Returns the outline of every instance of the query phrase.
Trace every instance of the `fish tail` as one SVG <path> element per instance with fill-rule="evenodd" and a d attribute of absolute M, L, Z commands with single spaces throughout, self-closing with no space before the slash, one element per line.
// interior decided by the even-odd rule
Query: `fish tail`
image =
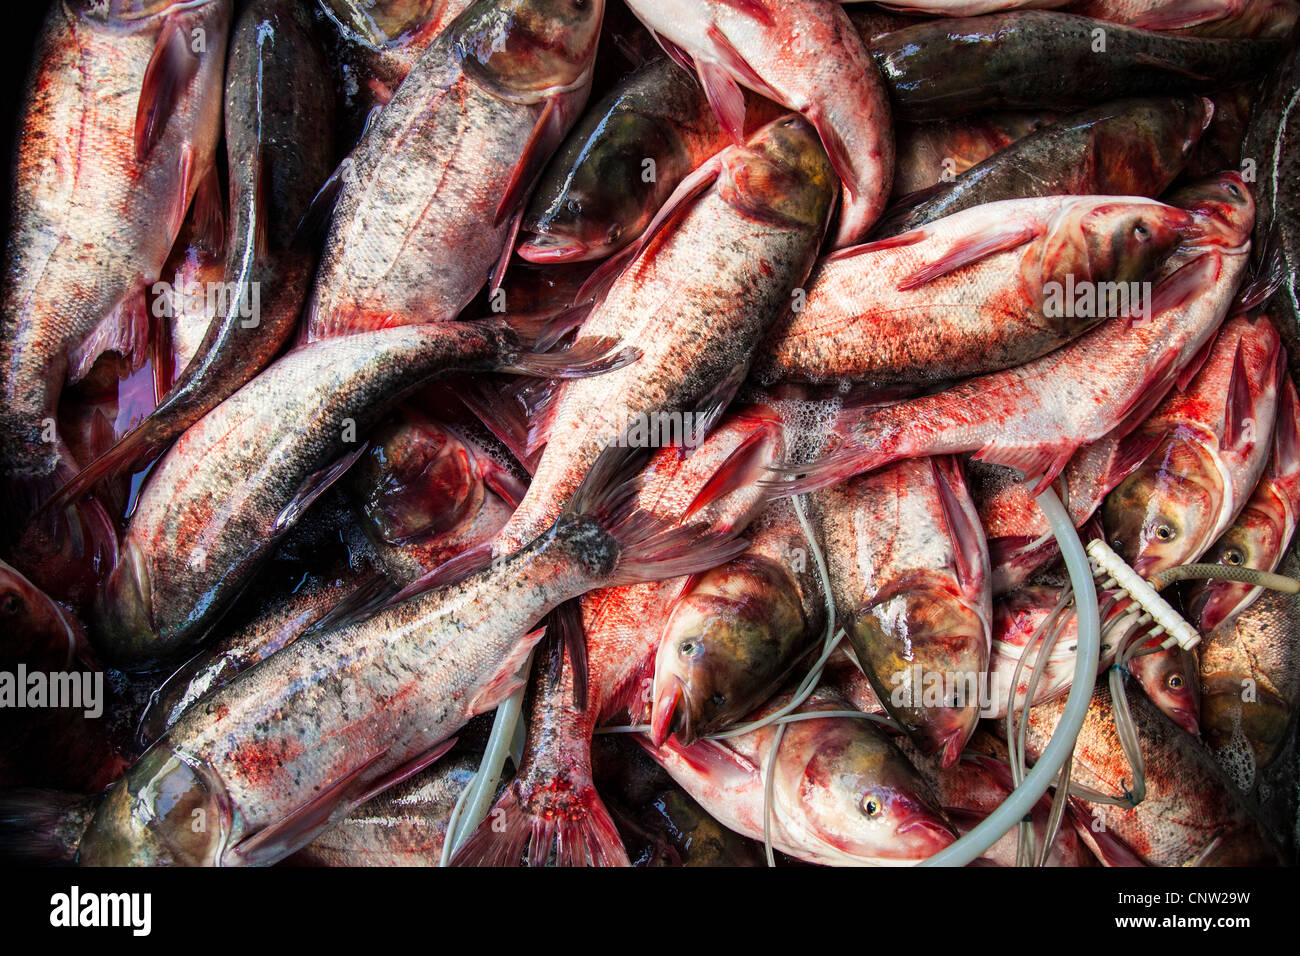
<path fill-rule="evenodd" d="M 502 320 L 526 350 L 501 371 L 542 378 L 583 378 L 602 374 L 622 368 L 638 360 L 642 351 L 634 347 L 620 347 L 619 339 L 610 337 L 592 337 L 580 339 L 563 348 L 556 348 L 586 317 L 587 307 L 581 306 L 546 317 L 507 317 Z"/>
<path fill-rule="evenodd" d="M 567 515 L 594 518 L 615 541 L 617 548 L 616 562 L 602 578 L 601 585 L 608 587 L 670 579 L 712 569 L 737 557 L 747 549 L 747 541 L 736 537 L 734 529 L 711 531 L 702 523 L 679 524 L 660 519 L 636 508 L 635 501 L 643 470 L 655 450 L 647 448 L 624 448 L 616 441 L 603 451 L 565 509 Z"/>
<path fill-rule="evenodd" d="M 517 866 L 600 867 L 629 866 L 630 862 L 612 818 L 587 775 L 568 789 L 545 789 L 540 798 L 531 800 L 522 795 L 523 786 L 518 778 L 512 782 L 477 829 L 452 857 L 451 866 Z"/>
<path fill-rule="evenodd" d="M 75 861 L 81 838 L 100 801 L 98 794 L 89 796 L 52 790 L 22 789 L 0 793 L 0 861 L 22 865 L 67 865 Z"/>

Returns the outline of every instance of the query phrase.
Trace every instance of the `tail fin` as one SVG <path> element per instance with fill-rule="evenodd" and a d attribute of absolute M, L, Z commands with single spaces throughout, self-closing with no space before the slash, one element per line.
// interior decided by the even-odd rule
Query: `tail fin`
<path fill-rule="evenodd" d="M 65 865 L 74 863 L 81 838 L 100 801 L 99 795 L 88 796 L 49 790 L 25 789 L 0 793 L 0 861 L 24 865 Z"/>
<path fill-rule="evenodd" d="M 521 796 L 521 780 L 513 781 L 478 828 L 453 856 L 451 866 L 520 866 L 599 867 L 630 866 L 630 862 L 612 818 L 588 776 L 574 790 L 548 791 L 538 799 L 528 800 Z M 564 806 L 554 806 L 562 798 Z"/>
<path fill-rule="evenodd" d="M 619 544 L 616 564 L 601 583 L 607 587 L 670 579 L 708 570 L 737 557 L 747 549 L 747 541 L 734 537 L 734 531 L 708 532 L 696 524 L 675 525 L 640 510 L 635 506 L 641 473 L 656 448 L 624 448 L 615 443 L 603 451 L 570 501 L 565 513 L 596 518 Z"/>
<path fill-rule="evenodd" d="M 608 337 L 596 337 L 579 340 L 565 348 L 549 350 L 562 339 L 584 318 L 579 309 L 540 319 L 528 317 L 507 317 L 501 320 L 512 330 L 525 348 L 537 350 L 524 352 L 514 363 L 503 368 L 505 372 L 547 378 L 582 378 L 606 373 L 626 366 L 639 359 L 642 353 L 635 347 L 619 348 L 619 340 Z"/>

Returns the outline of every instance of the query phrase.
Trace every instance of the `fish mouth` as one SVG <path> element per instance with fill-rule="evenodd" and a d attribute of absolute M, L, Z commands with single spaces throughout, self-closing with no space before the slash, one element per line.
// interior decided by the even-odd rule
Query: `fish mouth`
<path fill-rule="evenodd" d="M 940 756 L 940 766 L 945 769 L 952 767 L 958 762 L 964 749 L 967 736 L 966 732 L 962 730 L 956 730 L 941 739 Z"/>
<path fill-rule="evenodd" d="M 1193 736 L 1199 738 L 1201 733 L 1199 716 L 1190 710 L 1180 707 L 1171 709 L 1168 715 L 1176 724 Z"/>
<path fill-rule="evenodd" d="M 684 687 L 678 677 L 671 677 L 653 698 L 650 730 L 650 740 L 656 748 L 661 747 L 674 732 L 683 746 L 688 746 L 693 742 L 690 738 L 689 711 Z"/>
<path fill-rule="evenodd" d="M 1202 633 L 1208 634 L 1213 631 L 1231 616 L 1239 601 L 1238 595 L 1234 593 L 1237 589 L 1230 586 L 1220 586 L 1208 585 L 1204 594 L 1189 607 L 1191 619 L 1196 620 Z"/>
<path fill-rule="evenodd" d="M 567 239 L 550 235 L 537 234 L 517 246 L 516 252 L 525 261 L 535 264 L 547 264 L 586 261 L 600 257 L 602 252 L 601 248 L 576 239 Z"/>
<path fill-rule="evenodd" d="M 922 859 L 929 857 L 953 844 L 958 839 L 951 829 L 929 814 L 918 811 L 902 821 L 896 829 L 896 834 L 900 837 L 906 837 L 908 845 L 923 855 L 915 858 Z"/>

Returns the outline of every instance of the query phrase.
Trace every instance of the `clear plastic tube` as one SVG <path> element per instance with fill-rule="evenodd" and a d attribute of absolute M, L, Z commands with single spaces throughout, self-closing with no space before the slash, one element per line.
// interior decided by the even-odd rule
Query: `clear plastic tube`
<path fill-rule="evenodd" d="M 1023 782 L 983 821 L 948 847 L 919 864 L 923 866 L 964 866 L 978 858 L 1028 814 L 1056 778 L 1068 758 L 1072 755 L 1077 738 L 1085 720 L 1095 684 L 1100 652 L 1100 619 L 1096 589 L 1089 560 L 1078 534 L 1055 492 L 1050 487 L 1036 499 L 1060 545 L 1074 590 L 1078 620 L 1076 668 L 1072 685 L 1062 716 L 1050 742 Z"/>

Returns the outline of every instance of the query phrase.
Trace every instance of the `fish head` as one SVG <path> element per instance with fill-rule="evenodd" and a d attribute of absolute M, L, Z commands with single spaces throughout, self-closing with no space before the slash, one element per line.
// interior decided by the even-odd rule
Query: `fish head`
<path fill-rule="evenodd" d="M 983 680 L 988 671 L 991 635 L 989 622 L 953 585 L 934 572 L 906 576 L 878 592 L 872 602 L 859 610 L 850 635 L 854 650 L 882 703 L 926 755 L 937 754 L 944 767 L 955 764 L 979 721 L 982 704 Z"/>
<path fill-rule="evenodd" d="M 1256 493 L 1233 525 L 1217 540 L 1200 560 L 1204 563 L 1222 564 L 1226 567 L 1268 569 L 1275 566 L 1286 543 L 1288 523 L 1284 502 L 1267 487 L 1261 487 Z M 1254 590 L 1251 585 L 1227 580 L 1212 580 L 1194 583 L 1187 600 L 1189 617 L 1203 633 L 1209 633 L 1238 611 Z"/>
<path fill-rule="evenodd" d="M 801 117 L 790 115 L 771 122 L 756 132 L 743 148 L 734 148 L 723 154 L 724 171 L 719 192 L 728 204 L 761 221 L 796 227 L 823 229 L 840 190 L 840 181 L 814 128 Z"/>
<path fill-rule="evenodd" d="M 176 0 L 65 0 L 67 7 L 76 14 L 93 22 L 102 22 L 127 23 L 145 20 L 168 12 L 170 8 L 177 6 Z M 223 0 L 208 0 L 208 4 L 212 6 L 219 5 Z"/>
<path fill-rule="evenodd" d="M 127 537 L 122 544 L 116 564 L 108 575 L 94 603 L 92 619 L 98 646 L 123 666 L 156 658 L 161 647 L 159 631 L 155 623 L 151 563 L 146 550 L 133 537 Z"/>
<path fill-rule="evenodd" d="M 487 493 L 473 453 L 454 432 L 429 419 L 408 418 L 382 428 L 352 477 L 367 528 L 383 540 L 394 544 L 420 537 L 445 534 L 459 528 L 482 508 Z"/>
<path fill-rule="evenodd" d="M 1233 752 L 1235 764 L 1243 755 L 1238 750 L 1244 746 L 1248 747 L 1256 767 L 1267 767 L 1277 758 L 1285 742 L 1292 720 L 1292 710 L 1285 701 L 1267 687 L 1256 685 L 1251 694 L 1244 694 L 1245 680 L 1244 675 L 1221 672 L 1202 676 L 1203 694 L 1201 709 L 1201 724 L 1207 744 L 1214 750 Z"/>
<path fill-rule="evenodd" d="M 1137 310 L 1142 303 L 1132 295 L 1128 285 L 1149 279 L 1181 243 L 1193 220 L 1190 212 L 1159 203 L 1117 200 L 1097 202 L 1081 200 L 1067 204 L 1054 219 L 1042 243 L 1040 288 L 1051 282 L 1063 287 L 1069 279 L 1077 288 L 1104 283 L 1114 284 L 1112 292 L 1097 287 L 1098 306 L 1082 318 L 1062 320 L 1078 327 L 1069 331 L 1081 332 L 1102 317 L 1116 317 L 1110 313 Z M 1063 310 L 1069 316 L 1076 310 Z"/>
<path fill-rule="evenodd" d="M 1202 441 L 1178 433 L 1166 439 L 1150 459 L 1106 497 L 1102 507 L 1102 521 L 1110 546 L 1144 578 L 1196 559 L 1204 550 L 1216 526 L 1224 500 L 1224 481 L 1217 461 Z"/>
<path fill-rule="evenodd" d="M 1255 222 L 1255 201 L 1242 176 L 1236 172 L 1224 172 L 1182 187 L 1164 198 L 1168 204 L 1188 211 L 1192 217 L 1192 224 L 1184 235 L 1190 246 L 1217 246 L 1231 250 L 1241 249 L 1248 241 Z"/>
<path fill-rule="evenodd" d="M 403 45 L 427 25 L 442 18 L 448 0 L 326 0 L 327 13 L 351 35 L 359 38 L 374 48 L 394 47 Z"/>
<path fill-rule="evenodd" d="M 1177 645 L 1133 657 L 1129 664 L 1129 670 L 1141 685 L 1150 700 L 1168 717 L 1193 736 L 1200 736 L 1201 701 L 1197 659 L 1194 653 Z M 1160 645 L 1158 639 L 1153 639 L 1144 650 Z"/>
<path fill-rule="evenodd" d="M 165 739 L 146 751 L 106 796 L 88 826 L 79 847 L 78 863 L 90 866 L 154 866 L 158 865 L 219 866 L 230 834 L 231 818 L 229 795 L 215 774 L 201 762 L 172 750 Z"/>
<path fill-rule="evenodd" d="M 556 92 L 570 90 L 589 83 L 605 8 L 605 0 L 479 0 L 452 25 L 455 45 L 465 69 L 488 87 L 514 99 L 539 100 Z"/>
<path fill-rule="evenodd" d="M 730 725 L 752 710 L 787 672 L 804 645 L 799 642 L 807 630 L 798 590 L 790 575 L 772 561 L 747 555 L 702 575 L 675 603 L 663 631 L 656 657 L 652 702 L 651 737 L 657 747 L 672 733 L 683 746 Z"/>
<path fill-rule="evenodd" d="M 660 118 L 631 110 L 613 113 L 601 127 L 599 143 L 580 161 L 566 150 L 546 173 L 521 226 L 527 237 L 516 250 L 523 259 L 534 263 L 575 262 L 607 258 L 641 235 L 675 183 L 690 172 L 690 158 L 677 132 Z M 646 183 L 646 158 L 654 159 L 654 179 Z M 654 201 L 646 201 L 646 189 L 655 194 Z"/>
<path fill-rule="evenodd" d="M 801 829 L 831 848 L 835 855 L 859 861 L 884 861 L 901 864 L 923 860 L 952 844 L 957 837 L 922 778 L 902 754 L 879 730 L 863 719 L 829 718 L 788 723 L 778 751 L 774 771 L 774 798 L 785 815 L 797 819 Z"/>

